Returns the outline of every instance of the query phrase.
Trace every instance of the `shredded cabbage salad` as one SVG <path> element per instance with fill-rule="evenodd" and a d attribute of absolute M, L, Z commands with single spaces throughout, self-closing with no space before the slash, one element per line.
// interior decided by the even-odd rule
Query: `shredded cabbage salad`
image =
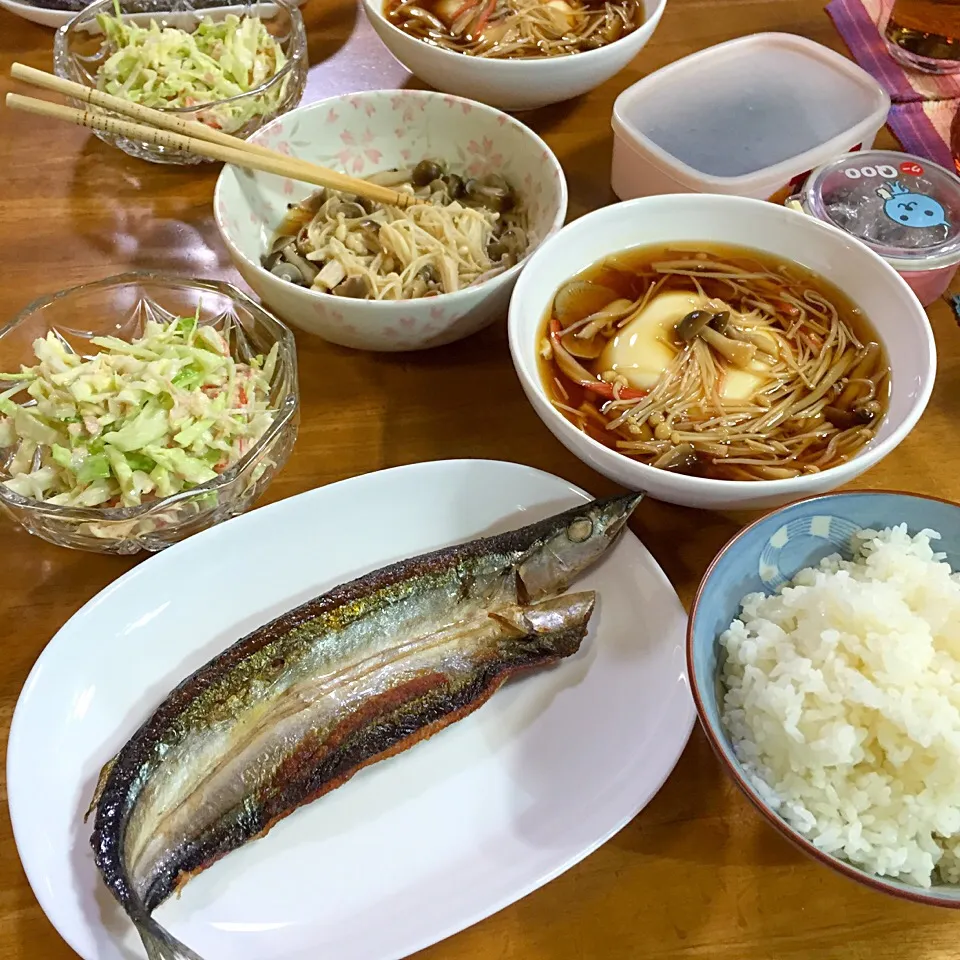
<path fill-rule="evenodd" d="M 23 496 L 57 505 L 126 507 L 177 493 L 213 479 L 241 459 L 269 427 L 278 412 L 270 405 L 269 392 L 277 361 L 277 347 L 247 364 L 233 359 L 225 336 L 211 326 L 199 324 L 199 315 L 163 323 L 148 320 L 142 337 L 131 342 L 112 336 L 91 338 L 101 352 L 86 358 L 72 352 L 53 331 L 32 344 L 38 364 L 0 376 L 15 385 L 0 394 L 0 448 L 20 444 L 9 465 L 5 487 Z M 27 396 L 19 404 L 15 398 L 24 392 Z"/>
<path fill-rule="evenodd" d="M 97 18 L 112 53 L 97 72 L 98 89 L 151 108 L 173 108 L 196 107 L 248 93 L 276 75 L 288 61 L 281 46 L 258 17 L 229 15 L 216 24 L 207 16 L 192 33 L 151 21 L 149 27 L 142 27 L 121 18 L 119 4 L 115 3 L 115 17 L 103 14 Z M 233 133 L 254 117 L 271 114 L 277 110 L 285 93 L 286 81 L 282 81 L 261 96 L 209 107 L 197 112 L 197 119 L 214 128 Z"/>

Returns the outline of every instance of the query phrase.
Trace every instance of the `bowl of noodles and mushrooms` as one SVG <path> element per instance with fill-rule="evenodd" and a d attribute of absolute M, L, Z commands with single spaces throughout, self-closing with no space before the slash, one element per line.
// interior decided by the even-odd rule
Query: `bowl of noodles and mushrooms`
<path fill-rule="evenodd" d="M 837 229 L 766 202 L 726 196 L 668 195 L 619 203 L 586 215 L 564 229 L 533 256 L 510 302 L 510 349 L 524 390 L 541 419 L 570 451 L 608 477 L 670 503 L 715 509 L 761 509 L 835 489 L 876 464 L 906 437 L 926 407 L 936 374 L 935 344 L 926 314 L 910 288 L 882 258 Z"/>
<path fill-rule="evenodd" d="M 298 109 L 266 127 L 253 139 L 273 148 L 410 194 L 414 201 L 402 209 L 338 191 L 316 188 L 269 174 L 224 167 L 213 200 L 217 225 L 239 272 L 265 303 L 287 322 L 343 346 L 382 351 L 410 350 L 442 345 L 466 337 L 506 314 L 510 294 L 522 267 L 534 249 L 563 225 L 568 193 L 560 164 L 543 141 L 520 122 L 488 106 L 428 91 L 375 91 L 333 98 Z"/>
<path fill-rule="evenodd" d="M 365 10 L 375 30 L 394 56 L 417 76 L 442 91 L 465 96 L 511 111 L 533 109 L 577 97 L 599 86 L 630 63 L 650 39 L 662 15 L 667 0 L 364 0 Z"/>

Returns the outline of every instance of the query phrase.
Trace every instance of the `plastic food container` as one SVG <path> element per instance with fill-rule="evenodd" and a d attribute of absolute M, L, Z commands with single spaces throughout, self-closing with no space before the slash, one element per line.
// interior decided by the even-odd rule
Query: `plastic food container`
<path fill-rule="evenodd" d="M 811 174 L 797 199 L 804 212 L 840 228 L 868 246 L 885 259 L 908 283 L 925 307 L 945 293 L 960 264 L 960 179 L 952 172 L 926 159 L 891 151 L 869 151 L 843 157 L 822 166 Z"/>
<path fill-rule="evenodd" d="M 611 179 L 614 192 L 623 199 L 655 194 L 693 192 L 729 194 L 783 202 L 813 169 L 847 151 L 871 148 L 890 107 L 890 98 L 869 74 L 844 57 L 812 41 L 788 34 L 764 33 L 723 43 L 666 66 L 628 88 L 617 98 L 613 113 L 614 147 Z"/>

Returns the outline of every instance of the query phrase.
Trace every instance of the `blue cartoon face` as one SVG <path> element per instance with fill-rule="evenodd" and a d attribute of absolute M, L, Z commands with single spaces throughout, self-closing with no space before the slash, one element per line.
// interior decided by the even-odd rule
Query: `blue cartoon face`
<path fill-rule="evenodd" d="M 877 190 L 877 194 L 884 200 L 884 212 L 891 220 L 909 227 L 920 228 L 944 225 L 949 226 L 944 207 L 932 197 L 911 191 L 898 182 L 892 182 Z"/>

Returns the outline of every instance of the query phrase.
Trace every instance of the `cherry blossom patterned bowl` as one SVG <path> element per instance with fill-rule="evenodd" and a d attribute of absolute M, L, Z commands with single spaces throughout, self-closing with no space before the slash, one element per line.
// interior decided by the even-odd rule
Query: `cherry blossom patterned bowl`
<path fill-rule="evenodd" d="M 381 170 L 407 166 L 427 157 L 445 161 L 457 171 L 474 176 L 501 173 L 521 195 L 527 207 L 533 240 L 527 255 L 562 226 L 567 208 L 567 186 L 558 160 L 542 140 L 519 121 L 491 107 L 434 91 L 371 91 L 336 97 L 298 108 L 266 126 L 250 139 L 277 150 L 362 177 Z M 499 275 L 453 293 L 418 300 L 386 301 L 351 299 L 310 290 L 279 279 L 261 266 L 260 259 L 285 215 L 288 204 L 308 196 L 313 187 L 276 176 L 225 166 L 216 185 L 214 204 L 216 224 L 236 266 L 247 283 L 274 312 L 291 324 L 343 346 L 378 351 L 402 351 L 438 346 L 461 339 L 506 316 L 510 295 L 525 260 Z"/>

